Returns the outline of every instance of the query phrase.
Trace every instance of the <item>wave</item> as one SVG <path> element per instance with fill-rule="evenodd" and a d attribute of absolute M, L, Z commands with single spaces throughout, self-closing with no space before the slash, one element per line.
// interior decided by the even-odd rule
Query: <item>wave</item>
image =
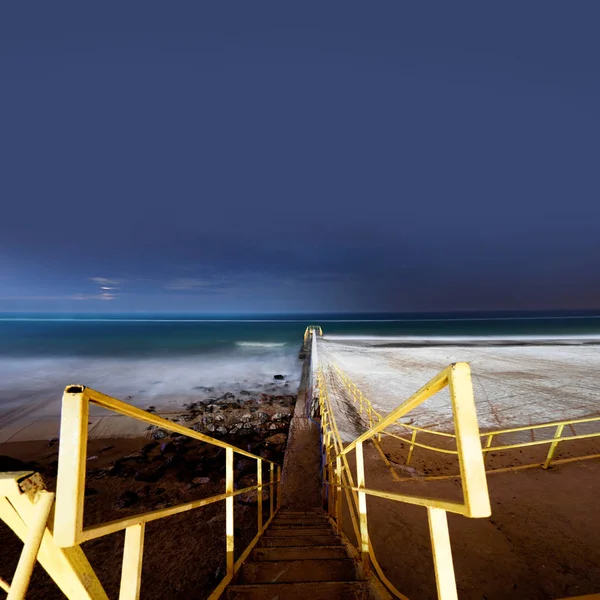
<path fill-rule="evenodd" d="M 245 347 L 267 348 L 282 347 L 288 345 L 284 342 L 260 342 L 240 341 L 235 342 L 236 346 Z"/>

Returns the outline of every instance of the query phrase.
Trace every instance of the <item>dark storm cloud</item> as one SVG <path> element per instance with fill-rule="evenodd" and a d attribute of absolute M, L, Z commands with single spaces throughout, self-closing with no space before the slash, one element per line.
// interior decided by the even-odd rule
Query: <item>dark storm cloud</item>
<path fill-rule="evenodd" d="M 151 4 L 58 8 L 39 3 L 25 9 L 3 6 L 0 17 L 1 139 L 0 310 L 373 310 L 415 310 L 599 308 L 600 285 L 593 276 L 600 266 L 598 180 L 600 125 L 600 43 L 594 27 L 600 13 L 595 3 L 551 4 L 380 6 L 357 4 L 284 6 L 172 7 Z"/>

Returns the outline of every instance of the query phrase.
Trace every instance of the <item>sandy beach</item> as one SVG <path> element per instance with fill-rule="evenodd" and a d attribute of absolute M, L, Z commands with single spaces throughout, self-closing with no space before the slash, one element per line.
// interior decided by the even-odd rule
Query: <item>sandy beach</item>
<path fill-rule="evenodd" d="M 473 385 L 480 429 L 486 431 L 600 415 L 600 390 L 597 383 L 597 375 L 600 369 L 600 346 L 594 345 L 472 346 L 382 347 L 375 343 L 324 339 L 318 341 L 319 357 L 323 368 L 327 370 L 336 365 L 342 369 L 381 413 L 386 414 L 419 389 L 448 364 L 460 361 L 468 362 L 471 366 Z M 447 388 L 410 413 L 410 420 L 417 426 L 449 431 L 452 423 L 452 413 Z M 338 423 L 348 439 L 357 435 L 356 427 L 350 421 Z"/>

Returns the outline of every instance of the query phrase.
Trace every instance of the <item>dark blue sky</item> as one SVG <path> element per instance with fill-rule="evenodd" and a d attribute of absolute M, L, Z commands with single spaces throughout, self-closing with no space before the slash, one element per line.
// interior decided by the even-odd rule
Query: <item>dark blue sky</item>
<path fill-rule="evenodd" d="M 600 2 L 536 2 L 487 3 L 309 2 L 152 3 L 4 3 L 0 9 L 0 311 L 414 311 L 575 309 L 600 307 Z"/>

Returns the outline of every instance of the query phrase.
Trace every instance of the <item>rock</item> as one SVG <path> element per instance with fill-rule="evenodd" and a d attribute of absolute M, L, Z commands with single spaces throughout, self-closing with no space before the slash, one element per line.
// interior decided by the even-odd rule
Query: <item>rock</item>
<path fill-rule="evenodd" d="M 87 461 L 91 461 L 99 459 L 98 458 L 98 456 L 91 456 L 87 458 Z"/>
<path fill-rule="evenodd" d="M 164 443 L 160 446 L 160 452 L 164 454 L 170 452 L 174 452 L 176 448 L 175 449 L 175 444 L 171 441 Z"/>
<path fill-rule="evenodd" d="M 155 413 L 156 411 L 156 406 L 151 405 L 145 410 L 150 413 Z"/>
<path fill-rule="evenodd" d="M 162 429 L 158 428 L 151 433 L 153 439 L 158 440 L 168 437 L 168 432 Z"/>
<path fill-rule="evenodd" d="M 220 426 L 216 428 L 216 433 L 220 434 L 221 435 L 226 435 L 228 432 L 227 428 L 223 426 Z"/>
<path fill-rule="evenodd" d="M 278 413 L 273 414 L 271 418 L 272 421 L 280 421 L 286 418 L 287 415 L 278 412 Z"/>
<path fill-rule="evenodd" d="M 158 442 L 154 441 L 147 444 L 141 448 L 140 452 L 145 455 L 158 446 Z"/>
<path fill-rule="evenodd" d="M 270 446 L 282 446 L 286 444 L 287 436 L 282 433 L 278 433 L 266 438 L 265 443 Z"/>
<path fill-rule="evenodd" d="M 242 415 L 241 420 L 243 423 L 247 423 L 252 420 L 252 415 L 249 413 L 244 413 L 246 414 Z"/>
<path fill-rule="evenodd" d="M 211 423 L 206 426 L 206 430 L 210 433 L 214 433 L 216 429 L 215 425 Z"/>
<path fill-rule="evenodd" d="M 159 465 L 157 466 L 151 466 L 136 472 L 133 478 L 137 481 L 153 483 L 159 480 L 164 475 L 165 467 L 164 465 Z"/>
<path fill-rule="evenodd" d="M 237 460 L 236 467 L 236 471 L 242 475 L 254 472 L 256 469 L 256 461 L 244 458 Z"/>
<path fill-rule="evenodd" d="M 138 494 L 132 491 L 126 491 L 120 495 L 115 505 L 119 508 L 128 508 L 132 506 L 138 502 L 139 498 Z"/>
<path fill-rule="evenodd" d="M 269 427 L 270 430 L 276 430 L 278 429 L 278 425 L 274 423 L 272 423 Z"/>
<path fill-rule="evenodd" d="M 211 482 L 210 478 L 208 477 L 195 477 L 192 481 L 191 483 L 195 485 L 203 485 Z"/>
<path fill-rule="evenodd" d="M 285 378 L 285 376 L 281 374 L 276 374 L 275 376 L 274 374 L 274 379 L 277 380 L 284 380 Z"/>
<path fill-rule="evenodd" d="M 223 422 L 225 420 L 224 416 L 219 414 L 214 417 L 215 422 Z"/>
<path fill-rule="evenodd" d="M 253 491 L 238 495 L 236 498 L 237 501 L 243 504 L 250 505 L 254 505 L 258 503 L 258 489 Z M 263 503 L 269 500 L 269 493 L 268 488 L 263 488 L 262 493 Z"/>
<path fill-rule="evenodd" d="M 246 423 L 244 423 L 243 426 L 244 429 L 251 429 L 253 428 L 253 424 L 248 422 Z"/>
<path fill-rule="evenodd" d="M 230 435 L 236 435 L 239 431 L 241 428 L 239 424 L 235 424 L 229 431 Z"/>
<path fill-rule="evenodd" d="M 240 395 L 243 396 L 251 396 L 251 392 L 246 390 L 241 390 Z"/>

